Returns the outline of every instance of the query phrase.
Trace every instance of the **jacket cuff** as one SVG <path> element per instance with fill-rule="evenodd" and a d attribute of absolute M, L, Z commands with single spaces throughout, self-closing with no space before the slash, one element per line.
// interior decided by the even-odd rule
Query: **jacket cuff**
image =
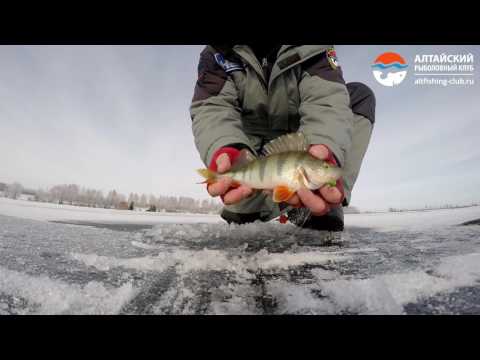
<path fill-rule="evenodd" d="M 213 171 L 217 173 L 217 164 L 216 162 L 217 158 L 223 154 L 227 154 L 230 160 L 231 164 L 233 164 L 238 156 L 240 155 L 240 151 L 233 147 L 227 146 L 225 147 L 219 148 L 213 155 L 210 163 L 208 168 Z"/>
<path fill-rule="evenodd" d="M 211 164 L 214 153 L 218 150 L 223 147 L 234 147 L 240 150 L 242 150 L 238 148 L 239 144 L 244 146 L 252 152 L 252 154 L 256 155 L 256 151 L 255 153 L 248 144 L 242 143 L 238 141 L 238 138 L 229 136 L 225 136 L 217 139 L 216 141 L 212 143 L 208 149 L 204 159 L 203 158 L 204 162 L 207 167 Z M 233 144 L 234 146 L 230 146 Z"/>

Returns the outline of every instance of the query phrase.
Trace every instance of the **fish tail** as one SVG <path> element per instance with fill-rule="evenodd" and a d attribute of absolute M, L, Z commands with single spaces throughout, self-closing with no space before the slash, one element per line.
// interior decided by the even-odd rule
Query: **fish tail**
<path fill-rule="evenodd" d="M 214 182 L 216 180 L 217 176 L 216 172 L 213 171 L 209 169 L 205 168 L 206 169 L 198 169 L 197 171 L 205 180 L 206 181 L 199 183 L 202 184 L 210 184 Z"/>

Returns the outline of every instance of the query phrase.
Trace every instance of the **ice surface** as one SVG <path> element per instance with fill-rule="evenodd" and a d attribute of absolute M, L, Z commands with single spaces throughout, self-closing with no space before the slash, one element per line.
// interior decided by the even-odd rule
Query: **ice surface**
<path fill-rule="evenodd" d="M 428 274 L 423 271 L 411 271 L 402 273 L 377 276 L 370 279 L 336 280 L 323 284 L 321 288 L 324 294 L 328 296 L 341 308 L 359 313 L 374 314 L 403 314 L 403 306 L 407 304 L 439 293 L 457 288 L 475 285 L 480 278 L 480 254 L 466 254 L 468 255 L 446 257 Z"/>
<path fill-rule="evenodd" d="M 177 271 L 185 273 L 195 271 L 234 271 L 238 273 L 253 272 L 261 270 L 282 269 L 310 264 L 315 265 L 337 261 L 343 261 L 348 258 L 347 256 L 324 254 L 317 251 L 303 252 L 293 254 L 289 253 L 270 253 L 265 249 L 257 253 L 240 255 L 232 255 L 225 251 L 202 249 L 204 250 L 194 251 L 178 250 L 172 253 L 165 252 L 153 257 L 152 256 L 136 258 L 120 259 L 103 256 L 99 256 L 95 254 L 81 254 L 73 253 L 70 255 L 71 259 L 83 262 L 87 266 L 92 266 L 101 271 L 108 271 L 114 267 L 121 267 L 144 271 L 163 271 L 170 267 L 178 267 Z"/>
<path fill-rule="evenodd" d="M 108 289 L 101 283 L 94 281 L 90 282 L 83 286 L 56 281 L 46 276 L 40 276 L 36 277 L 13 271 L 0 267 L 0 293 L 11 295 L 11 297 L 25 299 L 24 303 L 28 305 L 24 309 L 20 309 L 17 314 L 103 314 L 116 313 L 120 310 L 124 303 L 130 300 L 134 296 L 136 292 L 131 283 L 127 283 L 117 288 Z"/>
<path fill-rule="evenodd" d="M 278 223 L 231 225 L 220 222 L 216 216 L 128 214 L 124 212 L 99 209 L 85 209 L 0 199 L 0 314 L 331 314 L 384 314 L 480 312 L 480 225 L 460 226 L 456 224 L 480 218 L 479 207 L 414 213 L 346 214 L 347 227 L 343 237 L 345 242 L 331 246 L 312 246 L 319 233 Z M 48 220 L 85 221 L 96 223 L 95 227 L 53 223 Z M 153 228 L 109 226 L 113 224 L 152 224 Z"/>

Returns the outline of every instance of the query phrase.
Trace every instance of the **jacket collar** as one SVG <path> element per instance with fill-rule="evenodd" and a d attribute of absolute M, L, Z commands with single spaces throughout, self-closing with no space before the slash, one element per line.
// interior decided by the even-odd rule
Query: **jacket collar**
<path fill-rule="evenodd" d="M 274 64 L 270 78 L 269 85 L 275 80 L 275 78 L 292 67 L 297 65 L 305 61 L 310 58 L 319 54 L 327 50 L 332 45 L 283 45 L 279 51 L 276 63 Z"/>
<path fill-rule="evenodd" d="M 333 45 L 282 45 L 277 55 L 277 59 L 272 69 L 269 83 L 271 84 L 273 80 L 286 70 L 302 62 L 327 50 L 327 49 Z M 267 86 L 263 71 L 260 63 L 251 49 L 248 45 L 211 45 L 216 48 L 228 52 L 233 52 L 239 56 L 252 67 Z"/>

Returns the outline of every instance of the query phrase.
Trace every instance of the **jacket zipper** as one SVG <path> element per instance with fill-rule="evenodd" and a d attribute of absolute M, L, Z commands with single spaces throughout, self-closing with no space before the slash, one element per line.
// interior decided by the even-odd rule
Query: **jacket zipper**
<path fill-rule="evenodd" d="M 267 57 L 264 57 L 262 61 L 262 66 L 264 69 L 268 67 L 268 62 Z"/>
<path fill-rule="evenodd" d="M 265 77 L 262 64 L 254 57 L 255 60 L 262 70 L 261 76 L 262 74 L 264 79 L 260 78 L 260 82 L 261 82 L 264 88 L 266 93 L 268 94 L 268 84 L 265 78 Z M 257 74 L 257 76 L 261 77 L 260 74 L 250 62 L 245 59 L 242 55 L 237 52 L 235 53 L 242 59 L 244 63 L 251 67 Z"/>
<path fill-rule="evenodd" d="M 268 84 L 269 80 L 267 75 L 268 69 L 268 61 L 267 57 L 264 57 L 262 60 L 262 68 L 265 80 L 267 86 L 266 87 L 267 95 L 268 93 Z"/>

